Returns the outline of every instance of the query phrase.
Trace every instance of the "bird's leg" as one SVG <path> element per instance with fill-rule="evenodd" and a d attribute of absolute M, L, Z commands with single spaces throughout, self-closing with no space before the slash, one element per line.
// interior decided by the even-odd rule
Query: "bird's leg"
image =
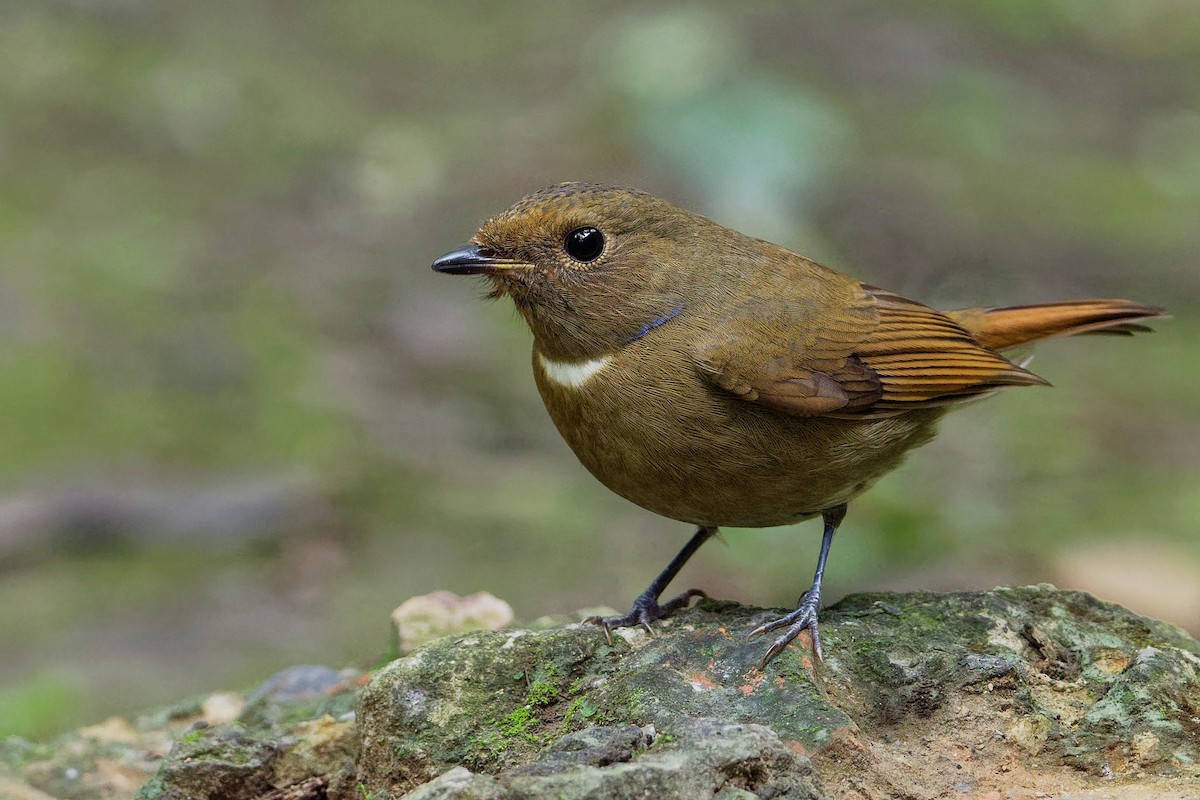
<path fill-rule="evenodd" d="M 708 596 L 703 590 L 692 588 L 661 604 L 658 599 L 667 586 L 690 558 L 704 543 L 718 532 L 717 527 L 700 527 L 687 543 L 653 581 L 635 600 L 630 611 L 625 616 L 609 617 L 592 616 L 585 619 L 585 623 L 602 625 L 610 642 L 612 628 L 640 625 L 652 633 L 650 623 L 668 616 L 678 610 L 687 606 L 692 598 Z"/>
<path fill-rule="evenodd" d="M 810 630 L 814 652 L 819 660 L 823 658 L 818 629 L 818 613 L 821 607 L 820 594 L 823 576 L 831 544 L 838 526 L 844 518 L 847 507 L 845 503 L 822 511 L 824 529 L 819 557 L 812 585 L 801 597 L 797 609 L 786 616 L 762 625 L 751 633 L 751 638 L 786 626 L 787 630 L 775 640 L 767 651 L 759 665 L 760 670 L 804 629 Z"/>

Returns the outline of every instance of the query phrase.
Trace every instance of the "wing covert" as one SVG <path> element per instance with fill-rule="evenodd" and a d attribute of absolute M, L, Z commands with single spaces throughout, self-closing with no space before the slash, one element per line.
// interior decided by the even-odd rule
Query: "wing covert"
<path fill-rule="evenodd" d="M 844 418 L 885 417 L 915 408 L 946 405 L 965 401 L 1008 385 L 1042 384 L 1046 381 L 980 345 L 967 330 L 942 313 L 897 294 L 862 284 L 854 284 L 855 291 L 844 293 L 835 304 L 817 308 L 814 303 L 782 299 L 744 303 L 708 329 L 693 351 L 698 372 L 714 385 L 746 401 L 757 402 L 796 416 L 830 416 Z"/>

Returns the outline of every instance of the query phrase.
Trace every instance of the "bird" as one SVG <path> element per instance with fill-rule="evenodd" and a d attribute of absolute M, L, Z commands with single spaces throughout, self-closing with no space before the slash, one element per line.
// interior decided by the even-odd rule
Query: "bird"
<path fill-rule="evenodd" d="M 753 637 L 781 630 L 764 653 L 760 669 L 805 630 L 818 661 L 823 655 L 818 623 L 823 578 L 833 539 L 850 502 L 902 462 L 907 452 L 933 439 L 939 418 L 955 407 L 1006 388 L 1049 383 L 1001 353 L 1050 337 L 1080 334 L 1131 334 L 1149 329 L 1144 322 L 1164 315 L 1164 309 L 1117 298 L 940 311 L 891 291 L 861 282 L 780 246 L 748 236 L 643 191 L 571 181 L 535 191 L 484 223 L 466 245 L 434 260 L 437 273 L 484 276 L 490 299 L 509 297 L 533 334 L 532 373 L 549 416 L 580 462 L 609 490 L 656 514 L 697 527 L 694 535 L 623 615 L 587 619 L 603 628 L 646 627 L 707 595 L 695 587 L 665 601 L 661 595 L 692 555 L 722 527 L 773 527 L 821 517 L 824 532 L 813 580 L 793 611 L 750 631 Z"/>

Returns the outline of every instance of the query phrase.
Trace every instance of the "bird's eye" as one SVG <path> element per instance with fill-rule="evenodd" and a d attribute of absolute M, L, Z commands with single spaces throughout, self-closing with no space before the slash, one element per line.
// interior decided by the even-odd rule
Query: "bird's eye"
<path fill-rule="evenodd" d="M 604 235 L 597 228 L 590 226 L 583 226 L 573 230 L 566 235 L 564 243 L 564 249 L 571 258 L 582 263 L 587 263 L 596 260 L 603 252 L 605 245 Z"/>

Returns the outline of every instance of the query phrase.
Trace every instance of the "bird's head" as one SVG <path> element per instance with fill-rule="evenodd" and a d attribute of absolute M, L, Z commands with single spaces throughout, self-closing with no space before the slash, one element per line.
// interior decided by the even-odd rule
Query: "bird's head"
<path fill-rule="evenodd" d="M 485 223 L 467 246 L 444 255 L 433 263 L 433 269 L 443 273 L 484 275 L 491 283 L 491 297 L 509 296 L 528 323 L 542 352 L 557 358 L 585 358 L 609 351 L 636 338 L 646 325 L 682 307 L 692 259 L 704 228 L 720 226 L 641 191 L 576 183 L 562 183 L 535 192 Z"/>

